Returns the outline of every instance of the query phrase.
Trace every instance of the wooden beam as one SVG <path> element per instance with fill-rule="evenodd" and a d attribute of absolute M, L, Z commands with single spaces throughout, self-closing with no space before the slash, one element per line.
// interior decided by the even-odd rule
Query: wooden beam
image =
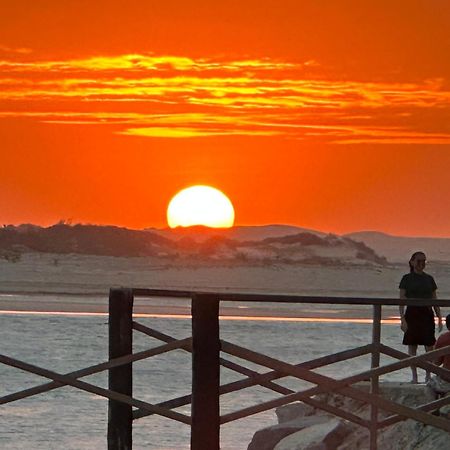
<path fill-rule="evenodd" d="M 382 305 L 374 305 L 373 308 L 372 341 L 373 346 L 371 362 L 371 368 L 373 369 L 380 366 L 380 353 L 381 329 Z M 376 404 L 372 403 L 371 406 L 370 435 L 370 450 L 377 450 L 378 420 L 378 408 Z M 375 375 L 371 377 L 371 395 L 379 395 L 379 377 Z"/>
<path fill-rule="evenodd" d="M 187 338 L 180 340 L 176 340 L 167 344 L 132 354 L 117 358 L 76 371 L 64 374 L 66 376 L 76 379 L 91 375 L 126 364 L 148 358 L 154 356 L 176 349 L 191 346 L 192 338 Z M 1 397 L 0 398 L 0 405 L 8 403 L 42 393 L 65 386 L 66 384 L 54 381 L 39 385 Z"/>
<path fill-rule="evenodd" d="M 81 390 L 101 396 L 114 401 L 138 408 L 141 408 L 160 415 L 189 425 L 191 421 L 189 416 L 154 405 L 128 396 L 117 392 L 102 388 L 98 386 L 72 378 L 38 366 L 24 362 L 20 360 L 3 355 L 0 355 L 0 363 L 1 363 L 47 378 L 54 380 L 62 384 L 75 387 Z"/>
<path fill-rule="evenodd" d="M 427 411 L 433 411 L 449 404 L 450 404 L 450 396 L 446 396 L 426 404 L 420 405 L 415 408 L 416 410 Z M 404 420 L 404 417 L 400 415 L 392 415 L 379 422 L 379 428 L 383 428 L 394 424 Z"/>
<path fill-rule="evenodd" d="M 175 341 L 175 338 L 136 322 L 133 322 L 133 329 L 149 336 L 167 343 L 171 343 Z M 228 369 L 244 375 L 250 378 L 256 377 L 260 375 L 259 373 L 242 365 L 221 357 L 220 360 L 220 365 Z M 282 394 L 292 393 L 293 391 L 281 385 L 268 381 L 262 381 L 259 383 L 255 383 Z M 190 345 L 183 346 L 182 349 L 188 352 L 192 352 L 192 346 L 190 342 Z"/>
<path fill-rule="evenodd" d="M 193 295 L 192 302 L 192 404 L 191 450 L 220 450 L 220 421 L 219 398 L 220 374 L 220 364 L 219 360 L 220 352 L 219 327 L 219 299 L 213 295 Z"/>
<path fill-rule="evenodd" d="M 361 356 L 365 355 L 371 352 L 372 346 L 371 344 L 368 345 L 340 352 L 297 364 L 296 367 L 309 370 Z M 221 387 L 220 392 L 222 394 L 234 392 L 238 390 L 254 386 L 264 382 L 282 378 L 289 376 L 284 373 L 276 370 L 272 370 L 264 373 L 261 373 L 251 378 L 231 382 Z"/>
<path fill-rule="evenodd" d="M 429 371 L 436 374 L 445 379 L 450 377 L 450 370 L 446 369 L 431 362 L 424 361 L 418 360 L 415 364 L 416 366 Z M 383 344 L 381 344 L 380 347 L 381 352 L 387 355 L 400 360 L 403 360 L 411 357 L 411 355 L 397 350 Z M 450 354 L 450 346 L 442 347 L 438 350 L 447 349 L 447 355 Z"/>
<path fill-rule="evenodd" d="M 380 408 L 403 415 L 406 418 L 410 418 L 435 427 L 450 431 L 450 422 L 430 414 L 407 407 L 349 386 L 353 382 L 352 379 L 360 377 L 361 374 L 340 380 L 335 380 L 329 377 L 306 370 L 300 368 L 288 363 L 275 359 L 227 342 L 222 341 L 222 350 L 232 355 L 246 359 L 260 365 L 266 366 L 291 376 L 305 380 L 318 385 L 316 388 L 309 389 L 300 393 L 287 395 L 283 398 L 263 403 L 256 408 L 248 408 L 232 414 L 222 417 L 222 423 L 240 418 L 266 410 L 270 403 L 272 407 L 280 406 L 303 396 L 307 393 L 310 396 L 325 391 L 339 392 L 347 396 L 370 404 L 374 404 Z M 386 369 L 388 366 L 377 368 L 367 372 L 371 376 L 391 371 Z M 440 350 L 426 353 L 426 356 L 431 358 L 440 354 Z M 410 364 L 414 362 L 415 358 L 423 358 L 425 355 L 418 357 L 409 358 Z M 399 363 L 393 363 L 389 366 L 395 366 L 400 364 Z M 265 409 L 260 409 L 263 405 Z"/>
<path fill-rule="evenodd" d="M 364 346 L 344 351 L 331 355 L 321 357 L 308 361 L 297 364 L 297 367 L 301 367 L 307 369 L 312 369 L 364 355 L 369 354 L 373 346 L 371 344 Z M 254 376 L 222 385 L 219 390 L 220 395 L 237 391 L 249 387 L 257 385 L 265 386 L 270 380 L 282 378 L 287 375 L 276 371 L 270 371 L 265 373 L 258 373 Z M 175 408 L 189 404 L 191 401 L 191 396 L 187 395 L 166 401 L 158 404 L 158 406 L 170 408 Z M 143 410 L 133 411 L 133 418 L 136 419 L 153 414 Z M 290 389 L 286 388 L 283 394 L 286 395 L 295 392 Z M 309 399 L 307 395 L 298 400 L 308 403 Z"/>
<path fill-rule="evenodd" d="M 338 305 L 351 304 L 368 305 L 366 306 L 379 305 L 389 305 L 393 306 L 414 304 L 418 306 L 429 305 L 430 299 L 419 299 L 379 298 L 349 297 L 315 296 L 305 296 L 285 294 L 239 293 L 223 292 L 212 292 L 188 291 L 172 289 L 168 290 L 156 289 L 134 288 L 132 292 L 134 296 L 145 297 L 152 297 L 187 298 L 197 296 L 211 295 L 215 296 L 221 301 L 257 302 L 278 303 L 307 304 L 333 304 Z M 450 299 L 437 299 L 432 302 L 435 306 L 450 307 Z"/>
<path fill-rule="evenodd" d="M 111 289 L 109 299 L 109 359 L 112 359 L 132 354 L 132 327 L 133 295 L 131 289 Z M 108 450 L 132 450 L 132 406 L 115 401 L 110 399 L 108 403 L 108 427 L 107 436 Z M 109 370 L 109 390 L 128 396 L 132 398 L 132 362 Z"/>

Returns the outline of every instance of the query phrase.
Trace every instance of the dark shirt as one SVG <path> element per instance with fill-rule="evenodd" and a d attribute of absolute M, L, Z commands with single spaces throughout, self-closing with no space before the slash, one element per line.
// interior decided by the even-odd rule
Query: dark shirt
<path fill-rule="evenodd" d="M 433 298 L 433 293 L 437 288 L 434 278 L 430 275 L 425 273 L 419 274 L 412 272 L 403 276 L 400 283 L 399 288 L 406 290 L 406 298 L 418 298 L 429 299 Z"/>

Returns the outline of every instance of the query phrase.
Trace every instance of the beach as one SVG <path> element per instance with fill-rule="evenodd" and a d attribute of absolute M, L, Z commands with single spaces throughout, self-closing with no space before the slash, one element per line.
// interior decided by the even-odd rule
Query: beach
<path fill-rule="evenodd" d="M 129 258 L 28 253 L 15 263 L 0 259 L 0 317 L 5 354 L 64 373 L 107 360 L 108 346 L 107 328 L 108 296 L 110 287 L 138 287 L 200 291 L 288 294 L 315 296 L 394 298 L 398 295 L 398 281 L 405 270 L 404 265 L 391 263 L 385 266 L 340 265 L 336 266 L 288 265 L 252 266 L 165 264 L 151 258 Z M 369 343 L 371 339 L 372 307 L 346 305 L 274 304 L 235 302 L 221 302 L 220 325 L 222 338 L 292 363 L 304 361 Z M 106 442 L 107 403 L 105 399 L 70 388 L 64 388 L 3 406 L 0 444 L 3 449 L 88 449 L 104 447 Z M 155 403 L 188 393 L 190 389 L 190 355 L 177 351 L 135 364 L 135 396 Z M 135 320 L 178 338 L 190 336 L 190 299 L 135 298 Z M 142 418 L 133 425 L 135 448 L 178 450 L 189 448 L 189 429 L 163 418 Z M 246 448 L 256 430 L 275 422 L 272 410 L 221 427 L 221 444 L 223 449 L 234 450 Z M 262 388 L 256 387 L 221 397 L 221 410 L 225 413 L 269 399 L 276 395 Z M 38 384 L 44 380 L 5 366 L 0 366 L 3 392 L 8 393 Z M 382 342 L 402 351 L 397 307 L 383 307 Z M 369 357 L 360 357 L 348 364 L 342 363 L 321 369 L 322 373 L 335 377 L 348 375 L 370 368 Z M 429 267 L 438 282 L 440 298 L 450 297 L 449 274 L 450 266 L 440 262 Z M 160 344 L 134 332 L 135 352 Z M 389 381 L 408 381 L 410 376 L 406 369 L 389 375 Z M 237 380 L 240 376 L 222 368 L 221 383 Z M 107 388 L 106 373 L 85 379 Z M 308 383 L 285 380 L 284 385 L 304 389 Z M 189 413 L 189 407 L 180 410 Z"/>
<path fill-rule="evenodd" d="M 405 272 L 404 264 L 392 263 L 385 266 L 338 265 L 332 266 L 279 264 L 275 265 L 203 265 L 161 261 L 161 258 L 139 257 L 132 258 L 80 255 L 72 254 L 24 253 L 19 261 L 13 263 L 0 258 L 0 309 L 4 311 L 23 311 L 95 313 L 106 313 L 108 309 L 109 288 L 120 287 L 235 293 L 286 294 L 309 296 L 362 297 L 375 298 L 397 298 L 399 280 Z M 371 318 L 371 311 L 366 308 L 304 305 L 295 307 L 285 304 L 276 308 L 261 303 L 241 304 L 223 301 L 221 314 L 232 316 L 266 316 L 317 318 Z M 191 311 L 188 299 L 136 298 L 134 312 L 142 314 L 188 315 Z M 450 263 L 439 262 L 430 265 L 428 271 L 433 274 L 438 284 L 438 297 L 450 299 Z M 386 318 L 396 316 L 396 308 L 386 308 Z"/>

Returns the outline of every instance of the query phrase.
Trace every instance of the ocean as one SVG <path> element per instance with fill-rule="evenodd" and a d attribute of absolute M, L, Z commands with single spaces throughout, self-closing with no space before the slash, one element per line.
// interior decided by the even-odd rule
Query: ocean
<path fill-rule="evenodd" d="M 107 414 L 107 399 L 69 387 L 63 387 L 43 394 L 0 406 L 0 448 L 5 450 L 94 449 L 106 448 Z M 0 322 L 3 354 L 62 373 L 69 372 L 108 360 L 108 317 L 100 314 L 82 315 L 0 313 Z M 267 320 L 253 320 L 245 317 L 237 320 L 223 319 L 220 323 L 221 338 L 290 363 L 297 363 L 370 343 L 372 331 L 371 323 L 346 321 L 345 317 L 335 321 L 325 322 L 313 319 L 306 321 L 284 321 L 274 318 Z M 134 397 L 154 403 L 191 393 L 191 355 L 181 349 L 134 363 Z M 189 449 L 190 431 L 188 426 L 159 416 L 150 416 L 135 421 L 133 427 L 134 449 Z M 254 433 L 259 429 L 276 423 L 275 411 L 268 411 L 221 426 L 221 448 L 227 450 L 246 449 Z M 223 414 L 280 396 L 260 386 L 221 396 L 221 413 Z M 48 380 L 0 364 L 1 396 L 43 383 Z M 184 318 L 139 317 L 138 322 L 177 338 L 190 337 L 190 319 Z M 370 355 L 322 368 L 318 372 L 334 377 L 341 378 L 370 368 Z M 382 342 L 400 350 L 406 350 L 401 344 L 401 332 L 398 324 L 383 324 L 382 329 Z M 160 344 L 160 342 L 134 331 L 134 351 L 140 351 Z M 107 388 L 106 372 L 83 378 L 88 382 Z M 309 387 L 308 383 L 293 379 L 283 379 L 280 384 L 299 390 Z M 221 384 L 243 378 L 243 376 L 221 368 Z M 410 381 L 410 375 L 407 369 L 386 376 L 389 381 Z M 221 355 L 262 372 L 268 371 L 227 355 Z M 189 415 L 191 407 L 187 406 L 177 410 Z M 320 316 L 320 306 L 314 316 Z"/>

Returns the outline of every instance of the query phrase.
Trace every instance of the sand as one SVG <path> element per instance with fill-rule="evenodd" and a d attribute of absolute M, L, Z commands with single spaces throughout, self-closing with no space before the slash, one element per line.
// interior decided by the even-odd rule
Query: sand
<path fill-rule="evenodd" d="M 113 287 L 136 287 L 227 292 L 278 293 L 312 296 L 361 297 L 397 298 L 398 293 L 398 283 L 405 270 L 404 264 L 390 264 L 385 266 L 343 265 L 338 266 L 286 265 L 233 266 L 229 265 L 185 264 L 148 257 L 132 258 L 30 253 L 22 255 L 21 261 L 11 262 L 0 259 L 0 310 L 20 310 L 106 313 L 109 289 Z M 369 318 L 372 313 L 365 308 L 303 305 L 300 309 L 286 304 L 268 313 L 266 305 L 237 305 L 228 303 L 223 305 L 223 314 L 230 316 L 259 316 L 272 315 L 291 318 L 301 317 L 350 318 Z M 190 315 L 190 306 L 186 300 L 136 299 L 135 313 Z M 433 274 L 439 286 L 439 297 L 450 299 L 450 263 L 441 262 L 430 265 L 426 271 Z M 386 308 L 384 318 L 396 316 L 396 308 Z"/>

